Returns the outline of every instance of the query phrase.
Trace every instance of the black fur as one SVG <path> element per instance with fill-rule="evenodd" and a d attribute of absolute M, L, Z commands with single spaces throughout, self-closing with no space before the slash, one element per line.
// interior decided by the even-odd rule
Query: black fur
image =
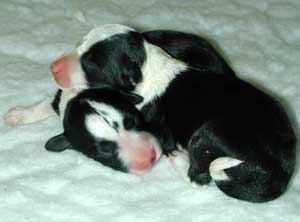
<path fill-rule="evenodd" d="M 78 151 L 91 158 L 101 163 L 114 169 L 126 172 L 129 171 L 127 167 L 118 156 L 118 151 L 119 147 L 116 142 L 105 139 L 105 134 L 101 139 L 94 136 L 87 130 L 85 120 L 86 116 L 97 111 L 87 103 L 92 101 L 99 103 L 104 103 L 111 106 L 123 114 L 124 120 L 123 124 L 127 130 L 142 131 L 150 131 L 141 113 L 133 106 L 141 101 L 141 97 L 134 94 L 114 91 L 107 89 L 90 89 L 81 92 L 75 97 L 69 101 L 63 117 L 64 133 L 51 138 L 46 144 L 46 149 L 50 151 L 60 152 L 66 149 L 72 149 Z M 106 120 L 108 124 L 111 124 L 111 127 L 118 131 L 118 126 L 115 122 L 110 123 Z M 97 115 L 106 115 L 106 113 L 97 113 Z"/>
<path fill-rule="evenodd" d="M 296 138 L 287 115 L 279 103 L 268 95 L 246 82 L 238 78 L 223 58 L 206 40 L 194 35 L 170 31 L 153 31 L 140 34 L 135 32 L 114 36 L 96 44 L 82 56 L 81 61 L 87 80 L 92 88 L 99 88 L 106 87 L 128 91 L 133 91 L 136 85 L 143 80 L 141 69 L 143 64 L 147 59 L 143 45 L 143 41 L 147 41 L 160 47 L 176 59 L 184 61 L 190 68 L 186 71 L 178 75 L 169 85 L 161 96 L 151 101 L 141 109 L 153 132 L 160 139 L 165 155 L 175 149 L 174 144 L 178 143 L 188 150 L 191 164 L 188 174 L 191 180 L 199 184 L 207 184 L 211 179 L 208 169 L 211 162 L 219 157 L 226 156 L 244 161 L 241 165 L 226 170 L 230 181 L 215 181 L 216 185 L 226 194 L 238 199 L 254 202 L 263 202 L 272 200 L 278 197 L 285 191 L 294 170 L 295 160 L 295 148 Z M 67 120 L 73 125 L 65 125 L 66 128 L 82 127 L 82 125 L 77 125 L 76 118 Z M 77 135 L 74 140 L 81 136 Z"/>
<path fill-rule="evenodd" d="M 213 47 L 208 41 L 196 35 L 174 31 L 162 30 L 156 30 L 142 33 L 142 34 L 146 41 L 158 46 L 164 50 L 170 55 L 175 58 L 184 62 L 189 65 L 189 67 L 201 72 L 213 72 L 214 74 L 227 75 L 235 75 L 224 59 Z"/>
<path fill-rule="evenodd" d="M 52 107 L 57 114 L 60 115 L 59 105 L 61 97 L 62 92 L 63 91 L 59 89 L 55 95 L 54 99 L 51 104 Z"/>
<path fill-rule="evenodd" d="M 165 35 L 159 31 L 149 33 L 148 40 L 164 49 L 173 56 L 184 61 L 188 64 L 201 69 L 191 69 L 180 75 L 170 84 L 163 95 L 151 104 L 144 106 L 142 110 L 150 122 L 164 118 L 164 124 L 168 126 L 175 140 L 188 149 L 191 165 L 188 174 L 192 181 L 201 184 L 207 184 L 211 180 L 208 169 L 211 162 L 218 157 L 227 156 L 245 161 L 238 166 L 225 171 L 230 178 L 230 181 L 215 181 L 218 187 L 228 195 L 240 199 L 255 202 L 263 202 L 273 200 L 282 194 L 286 189 L 294 170 L 295 160 L 295 150 L 296 138 L 287 115 L 281 105 L 268 95 L 236 77 L 228 65 L 224 64 L 224 60 L 209 46 L 201 44 L 202 39 L 195 39 L 191 46 L 184 47 L 185 53 L 175 51 L 182 49 L 176 41 L 177 36 L 181 41 L 182 33 L 172 37 L 176 43 L 172 44 L 167 40 L 160 41 L 156 39 Z M 203 63 L 205 55 L 208 55 L 209 61 Z M 166 39 L 173 39 L 168 34 Z M 149 111 L 153 109 L 155 103 L 155 112 Z"/>
<path fill-rule="evenodd" d="M 130 32 L 125 34 L 115 35 L 103 41 L 97 43 L 90 48 L 87 52 L 82 55 L 80 59 L 82 67 L 86 75 L 87 82 L 89 83 L 89 87 L 94 88 L 101 88 L 106 87 L 121 90 L 130 91 L 134 89 L 136 85 L 142 80 L 142 74 L 140 68 L 144 62 L 146 57 L 143 45 L 144 40 L 140 34 L 135 32 Z"/>

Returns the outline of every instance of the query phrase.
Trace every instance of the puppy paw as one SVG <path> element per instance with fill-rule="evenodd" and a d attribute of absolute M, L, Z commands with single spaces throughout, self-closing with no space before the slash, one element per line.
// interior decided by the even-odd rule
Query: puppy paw
<path fill-rule="evenodd" d="M 179 174 L 184 180 L 186 182 L 196 189 L 205 188 L 209 182 L 209 175 L 205 174 L 197 178 L 192 177 L 191 178 L 189 174 L 190 164 L 188 155 L 186 152 L 176 151 L 171 152 L 173 153 L 168 154 L 169 159 L 172 165 Z M 194 179 L 201 179 L 201 181 L 197 180 Z M 208 179 L 207 177 L 208 175 Z"/>
<path fill-rule="evenodd" d="M 5 125 L 9 126 L 10 127 L 14 127 L 20 125 L 22 125 L 26 123 L 26 112 L 25 108 L 19 107 L 15 107 L 11 109 L 4 115 L 4 121 Z"/>
<path fill-rule="evenodd" d="M 196 189 L 200 189 L 207 188 L 208 185 L 206 184 L 203 185 L 192 181 L 190 181 L 190 184 L 192 188 Z"/>
<path fill-rule="evenodd" d="M 189 159 L 188 155 L 186 153 L 179 151 L 174 151 L 168 155 L 169 159 L 171 163 L 174 168 L 185 181 L 188 182 L 190 181 L 187 174 L 188 173 L 189 165 L 190 167 Z"/>
<path fill-rule="evenodd" d="M 190 170 L 188 175 L 191 183 L 192 185 L 192 187 L 197 188 L 201 188 L 205 187 L 210 183 L 211 179 L 210 175 L 208 173 L 192 174 L 191 175 L 191 170 Z"/>
<path fill-rule="evenodd" d="M 181 169 L 183 168 L 185 169 L 189 167 L 189 159 L 187 154 L 180 151 L 173 151 L 173 152 L 168 154 L 169 160 L 170 158 L 171 164 L 175 167 L 173 168 L 179 169 L 177 168 Z"/>

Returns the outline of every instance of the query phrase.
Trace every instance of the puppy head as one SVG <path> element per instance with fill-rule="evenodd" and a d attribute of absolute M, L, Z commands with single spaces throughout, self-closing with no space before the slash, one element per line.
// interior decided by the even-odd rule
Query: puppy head
<path fill-rule="evenodd" d="M 139 111 L 133 106 L 141 101 L 141 97 L 133 94 L 126 94 L 106 89 L 91 89 L 82 92 L 69 102 L 65 112 L 64 121 L 64 133 L 49 140 L 46 145 L 46 149 L 53 151 L 62 151 L 66 149 L 74 149 L 99 162 L 114 169 L 126 172 L 142 173 L 151 169 L 162 153 L 160 146 L 157 140 L 149 131 L 148 127 Z"/>
<path fill-rule="evenodd" d="M 106 87 L 125 90 L 132 91 L 142 78 L 141 67 L 146 57 L 144 46 L 143 48 L 144 40 L 141 34 L 128 27 L 122 25 L 114 24 L 112 25 L 104 25 L 93 29 L 82 39 L 74 50 L 64 55 L 53 62 L 51 66 L 51 70 L 59 87 L 64 89 L 69 88 L 102 88 Z"/>

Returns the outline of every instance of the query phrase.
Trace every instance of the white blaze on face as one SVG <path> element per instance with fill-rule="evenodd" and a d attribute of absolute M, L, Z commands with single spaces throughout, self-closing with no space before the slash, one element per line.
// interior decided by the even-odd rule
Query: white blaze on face
<path fill-rule="evenodd" d="M 134 130 L 126 130 L 123 125 L 124 117 L 121 112 L 106 104 L 89 101 L 87 102 L 97 113 L 87 115 L 85 120 L 86 128 L 93 136 L 102 140 L 107 140 L 111 141 L 116 142 L 119 148 L 118 151 L 118 158 L 128 167 L 130 172 L 135 173 L 142 173 L 150 169 L 153 165 L 160 157 L 162 153 L 160 146 L 157 140 L 150 134 L 146 132 L 138 132 Z"/>
<path fill-rule="evenodd" d="M 118 139 L 119 133 L 112 125 L 117 124 L 120 132 L 124 127 L 123 126 L 123 115 L 117 110 L 110 106 L 103 103 L 99 103 L 91 101 L 88 101 L 88 104 L 98 113 L 87 115 L 85 122 L 86 122 L 86 126 L 88 130 L 91 134 L 97 138 L 107 139 L 108 140 L 115 141 Z"/>

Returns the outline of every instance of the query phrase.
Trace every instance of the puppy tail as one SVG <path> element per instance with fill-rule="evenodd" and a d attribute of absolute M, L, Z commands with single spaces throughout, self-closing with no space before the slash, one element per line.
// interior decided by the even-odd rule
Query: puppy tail
<path fill-rule="evenodd" d="M 288 176 L 280 169 L 276 169 L 264 166 L 258 162 L 243 161 L 229 157 L 220 157 L 211 162 L 209 169 L 210 174 L 212 178 L 215 182 L 219 189 L 229 196 L 238 199 L 251 202 L 265 202 L 270 201 L 280 196 L 286 189 L 289 180 L 289 176 Z"/>
<path fill-rule="evenodd" d="M 220 180 L 225 181 L 229 181 L 230 179 L 227 174 L 226 175 L 225 169 L 228 169 L 237 166 L 243 162 L 243 161 L 229 157 L 220 157 L 211 162 L 209 169 L 210 175 L 211 176 L 213 180 L 218 181 Z"/>

